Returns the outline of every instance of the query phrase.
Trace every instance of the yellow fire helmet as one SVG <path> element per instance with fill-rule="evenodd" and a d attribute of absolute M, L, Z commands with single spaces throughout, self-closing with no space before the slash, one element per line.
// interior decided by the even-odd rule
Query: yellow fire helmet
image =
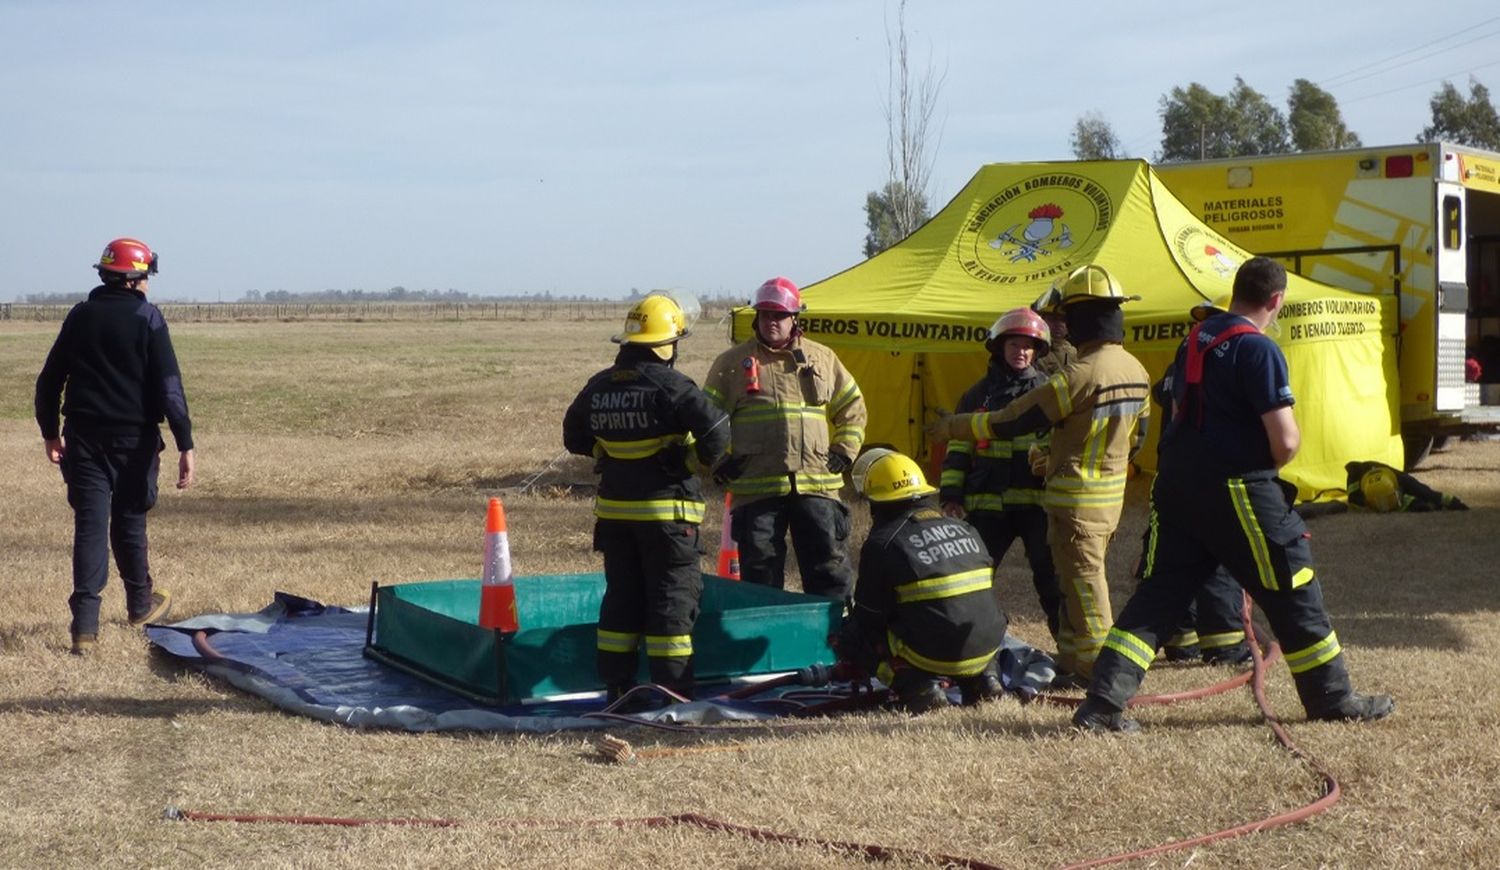
<path fill-rule="evenodd" d="M 875 448 L 864 452 L 852 466 L 851 476 L 856 489 L 871 501 L 885 503 L 911 500 L 934 493 L 936 489 L 928 484 L 918 464 L 910 458 L 896 451 L 883 448 Z"/>
<path fill-rule="evenodd" d="M 668 294 L 652 293 L 635 303 L 626 315 L 623 332 L 610 339 L 616 343 L 642 346 L 652 348 L 656 355 L 665 360 L 672 359 L 671 345 L 690 334 L 686 317 L 680 304 Z"/>
<path fill-rule="evenodd" d="M 1211 302 L 1207 301 L 1201 302 L 1190 309 L 1191 318 L 1196 322 L 1200 322 L 1214 316 L 1228 312 L 1233 295 L 1226 293 Z"/>
<path fill-rule="evenodd" d="M 1396 472 L 1389 468 L 1378 467 L 1370 470 L 1363 475 L 1360 482 L 1360 490 L 1363 495 L 1366 507 L 1377 512 L 1397 512 L 1400 508 L 1400 498 L 1399 485 Z"/>
<path fill-rule="evenodd" d="M 1048 311 L 1059 312 L 1074 303 L 1092 300 L 1140 301 L 1141 297 L 1137 295 L 1126 295 L 1117 280 L 1103 267 L 1088 263 L 1057 279 L 1053 284 L 1031 307 L 1038 312 Z"/>

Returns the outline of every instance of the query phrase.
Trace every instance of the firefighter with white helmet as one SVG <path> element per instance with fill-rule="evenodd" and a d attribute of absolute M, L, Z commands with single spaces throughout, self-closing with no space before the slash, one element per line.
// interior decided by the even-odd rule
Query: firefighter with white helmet
<path fill-rule="evenodd" d="M 1172 365 L 1173 416 L 1160 441 L 1143 578 L 1115 621 L 1096 663 L 1087 695 L 1072 719 L 1079 728 L 1097 731 L 1135 731 L 1140 727 L 1124 715 L 1164 639 L 1180 624 L 1194 595 L 1221 564 L 1261 608 L 1282 648 L 1300 699 L 1310 720 L 1376 720 L 1391 714 L 1395 704 L 1389 696 L 1356 693 L 1351 683 L 1340 642 L 1330 623 L 1312 561 L 1305 524 L 1293 506 L 1297 488 L 1279 479 L 1277 471 L 1294 457 L 1300 445 L 1286 361 L 1278 346 L 1266 334 L 1284 303 L 1287 280 L 1283 265 L 1257 256 L 1238 267 L 1229 311 L 1202 320 L 1190 333 Z"/>
<path fill-rule="evenodd" d="M 613 365 L 593 376 L 566 411 L 563 426 L 564 445 L 572 453 L 595 457 L 600 481 L 595 503 L 594 548 L 603 554 L 606 585 L 597 628 L 597 669 L 612 702 L 634 686 L 643 644 L 652 681 L 688 697 L 693 689 L 692 636 L 702 590 L 698 538 L 705 508 L 696 471 L 708 469 L 721 458 L 729 439 L 727 420 L 687 376 L 674 369 L 678 342 L 690 333 L 683 306 L 669 294 L 652 293 L 631 306 L 622 332 L 611 339 L 621 346 Z"/>
<path fill-rule="evenodd" d="M 853 580 L 846 543 L 850 528 L 848 510 L 837 497 L 844 476 L 862 446 L 867 415 L 863 396 L 852 375 L 830 348 L 805 338 L 796 318 L 804 309 L 799 288 L 785 277 L 766 280 L 754 294 L 753 336 L 722 354 L 713 362 L 703 388 L 713 402 L 731 417 L 732 444 L 729 454 L 714 475 L 732 493 L 731 531 L 740 551 L 740 568 L 745 581 L 781 588 L 785 585 L 786 536 L 790 534 L 805 592 L 844 599 Z"/>
<path fill-rule="evenodd" d="M 980 533 L 997 567 L 1014 541 L 1021 540 L 1042 611 L 1053 637 L 1058 634 L 1061 595 L 1047 538 L 1047 516 L 1042 508 L 1043 478 L 1033 470 L 1029 454 L 1034 445 L 1047 443 L 1046 433 L 1026 432 L 1015 436 L 978 441 L 949 440 L 940 479 L 942 509 L 948 515 L 964 519 Z M 992 326 L 985 346 L 991 356 L 985 376 L 961 396 L 955 409 L 958 414 L 998 411 L 1047 380 L 1035 367 L 1037 361 L 1048 353 L 1052 337 L 1048 324 L 1033 310 L 1023 307 L 1003 313 Z"/>
<path fill-rule="evenodd" d="M 192 428 L 177 360 L 166 323 L 159 309 L 146 299 L 150 277 L 158 272 L 158 255 L 137 238 L 119 238 L 108 243 L 95 266 L 102 283 L 68 313 L 35 384 L 35 412 L 49 460 L 60 467 L 74 513 L 73 592 L 70 598 L 72 654 L 89 655 L 95 647 L 111 548 L 125 589 L 126 611 L 130 625 L 140 626 L 163 619 L 170 609 L 170 594 L 155 588 L 148 561 L 147 512 L 157 503 L 161 421 L 167 421 L 179 452 L 177 489 L 185 489 L 194 482 L 195 464 Z"/>
<path fill-rule="evenodd" d="M 939 510 L 932 496 L 937 491 L 927 483 L 917 462 L 900 453 L 880 447 L 865 452 L 853 465 L 852 478 L 857 489 L 869 502 L 873 527 L 861 551 L 853 605 L 839 636 L 839 656 L 865 672 L 872 672 L 893 689 L 899 702 L 914 714 L 950 705 L 942 681 L 956 682 L 966 705 L 1001 696 L 1003 690 L 996 671 L 996 655 L 1003 641 L 1007 622 L 992 591 L 992 562 L 979 534 L 970 525 Z"/>
<path fill-rule="evenodd" d="M 1106 269 L 1090 263 L 1059 278 L 1034 308 L 1061 311 L 1080 355 L 1072 364 L 997 412 L 950 415 L 928 429 L 936 437 L 979 442 L 1050 430 L 1042 504 L 1048 516 L 1048 536 L 1064 602 L 1057 636 L 1059 665 L 1067 675 L 1088 676 L 1112 621 L 1105 567 L 1106 548 L 1122 512 L 1129 460 L 1145 440 L 1150 378 L 1139 362 L 1123 348 L 1124 330 L 1122 304 L 1140 297 L 1127 295 Z"/>

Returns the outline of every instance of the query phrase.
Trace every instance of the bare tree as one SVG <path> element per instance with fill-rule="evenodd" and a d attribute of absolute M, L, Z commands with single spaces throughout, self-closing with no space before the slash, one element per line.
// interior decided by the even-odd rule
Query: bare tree
<path fill-rule="evenodd" d="M 1070 143 L 1075 157 L 1081 160 L 1111 160 L 1121 158 L 1125 156 L 1118 137 L 1105 117 L 1099 111 L 1091 111 L 1082 115 L 1076 120 Z"/>
<path fill-rule="evenodd" d="M 894 33 L 887 20 L 887 40 L 889 57 L 887 105 L 885 111 L 888 130 L 888 179 L 882 191 L 872 192 L 872 196 L 879 196 L 889 210 L 889 234 L 875 252 L 902 240 L 929 218 L 927 209 L 932 160 L 929 150 L 931 127 L 945 75 L 937 74 L 930 61 L 917 79 L 913 79 L 905 19 L 906 0 L 899 0 Z M 869 223 L 872 230 L 879 222 L 872 217 Z"/>

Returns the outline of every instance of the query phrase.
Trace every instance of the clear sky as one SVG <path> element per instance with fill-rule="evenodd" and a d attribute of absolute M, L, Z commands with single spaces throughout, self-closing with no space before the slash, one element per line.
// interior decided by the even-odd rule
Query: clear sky
<path fill-rule="evenodd" d="M 31 292 L 87 290 L 99 250 L 116 235 L 137 235 L 160 252 L 164 269 L 151 288 L 156 298 L 238 299 L 246 290 L 455 289 L 468 292 L 615 295 L 656 286 L 744 296 L 773 273 L 807 284 L 861 260 L 865 195 L 885 179 L 888 3 L 877 0 L 606 2 L 135 2 L 1 0 L 0 249 L 0 301 Z M 1283 107 L 1292 80 L 1308 77 L 1339 97 L 1348 124 L 1368 145 L 1407 142 L 1430 120 L 1428 100 L 1446 76 L 1466 94 L 1471 73 L 1500 96 L 1500 9 L 1489 0 L 1416 5 L 1347 0 L 1213 4 L 910 0 L 906 20 L 914 60 L 942 74 L 932 185 L 934 207 L 946 202 L 982 163 L 1071 158 L 1069 132 L 1081 112 L 1101 111 L 1132 156 L 1150 158 L 1160 143 L 1159 100 L 1169 89 L 1195 81 L 1224 94 L 1238 75 Z"/>

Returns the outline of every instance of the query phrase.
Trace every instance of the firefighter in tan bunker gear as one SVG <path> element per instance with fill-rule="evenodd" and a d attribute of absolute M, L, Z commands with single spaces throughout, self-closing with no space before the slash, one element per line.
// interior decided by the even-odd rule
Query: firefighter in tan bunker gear
<path fill-rule="evenodd" d="M 790 532 L 804 591 L 845 600 L 852 586 L 853 573 L 847 547 L 850 525 L 848 509 L 837 497 L 846 471 L 860 452 L 867 415 L 859 385 L 830 348 L 804 338 L 795 317 L 804 309 L 797 286 L 780 276 L 767 281 L 754 294 L 754 336 L 720 355 L 710 368 L 703 392 L 732 419 L 730 452 L 713 474 L 732 493 L 731 531 L 740 550 L 743 580 L 779 588 L 785 585 L 786 536 Z"/>
<path fill-rule="evenodd" d="M 1059 279 L 1034 307 L 1063 313 L 1078 353 L 1077 359 L 1037 388 L 1021 396 L 997 413 L 947 416 L 929 430 L 935 437 L 976 441 L 1051 430 L 1042 503 L 1048 515 L 1048 537 L 1064 601 L 1057 639 L 1059 669 L 1084 678 L 1089 675 L 1113 620 L 1105 571 L 1105 552 L 1122 512 L 1129 460 L 1146 438 L 1150 377 L 1137 359 L 1123 349 L 1124 325 L 1122 303 L 1140 298 L 1125 296 L 1116 280 L 1103 268 L 1088 264 Z"/>

